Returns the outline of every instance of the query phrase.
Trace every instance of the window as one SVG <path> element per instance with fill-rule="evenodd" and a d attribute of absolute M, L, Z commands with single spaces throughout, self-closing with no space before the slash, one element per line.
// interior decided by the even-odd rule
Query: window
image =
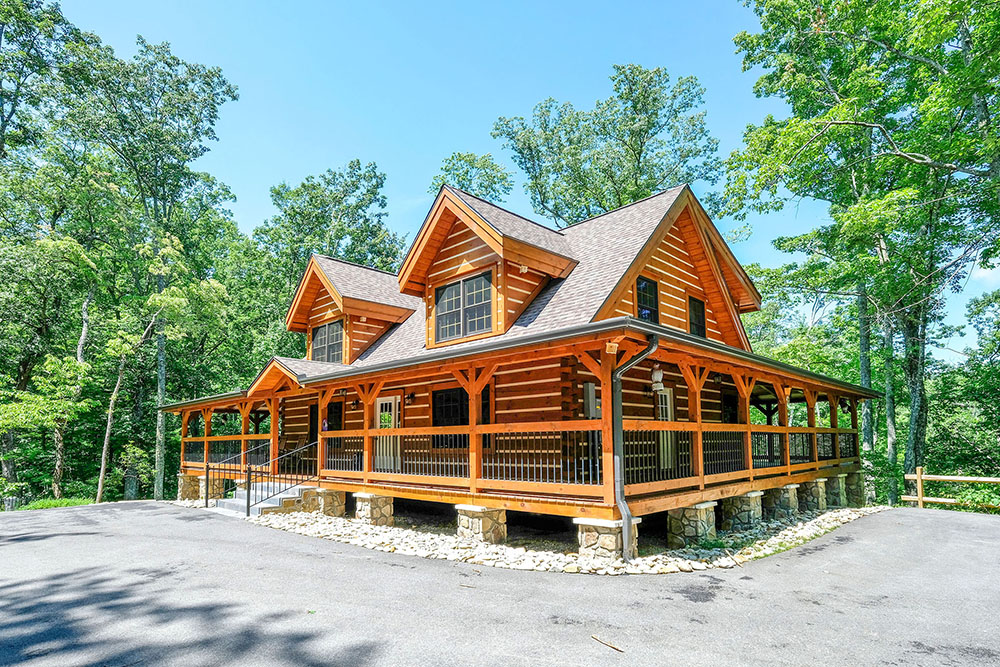
<path fill-rule="evenodd" d="M 657 435 L 660 457 L 660 464 L 663 469 L 675 469 L 678 463 L 677 442 L 677 432 L 669 431 L 658 431 Z M 674 408 L 673 389 L 665 389 L 656 395 L 656 419 L 662 421 L 674 421 Z"/>
<path fill-rule="evenodd" d="M 646 277 L 639 276 L 636 282 L 636 310 L 638 318 L 653 323 L 659 324 L 658 301 L 658 285 L 656 281 Z"/>
<path fill-rule="evenodd" d="M 706 337 L 706 326 L 705 305 L 703 301 L 694 297 L 688 297 L 689 331 L 690 333 L 697 336 Z"/>
<path fill-rule="evenodd" d="M 486 273 L 437 288 L 435 295 L 435 338 L 437 342 L 484 333 L 492 330 L 492 302 L 491 273 Z"/>
<path fill-rule="evenodd" d="M 459 387 L 433 391 L 431 395 L 432 403 L 432 426 L 456 426 L 469 424 L 469 405 L 468 396 L 465 390 Z M 432 446 L 436 448 L 443 448 L 468 447 L 468 434 L 445 434 L 432 436 Z M 483 390 L 481 398 L 481 423 L 490 423 L 490 389 L 488 385 Z M 484 447 L 487 441 L 487 436 L 483 436 Z"/>
<path fill-rule="evenodd" d="M 336 363 L 342 363 L 343 341 L 343 320 L 339 320 L 315 327 L 312 334 L 312 360 Z"/>

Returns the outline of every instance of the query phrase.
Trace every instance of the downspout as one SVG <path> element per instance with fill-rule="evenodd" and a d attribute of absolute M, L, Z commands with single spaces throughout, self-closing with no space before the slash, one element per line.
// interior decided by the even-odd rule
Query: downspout
<path fill-rule="evenodd" d="M 632 357 L 612 372 L 612 419 L 614 470 L 614 483 L 616 504 L 622 517 L 623 559 L 628 563 L 631 559 L 629 547 L 632 541 L 633 525 L 633 518 L 625 496 L 624 465 L 623 405 L 622 398 L 622 379 L 623 375 L 654 352 L 658 347 L 658 336 L 649 334 L 646 348 Z"/>

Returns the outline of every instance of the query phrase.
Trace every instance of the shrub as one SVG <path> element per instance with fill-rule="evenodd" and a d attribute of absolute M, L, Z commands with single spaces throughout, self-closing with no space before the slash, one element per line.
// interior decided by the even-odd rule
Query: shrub
<path fill-rule="evenodd" d="M 60 499 L 50 498 L 46 498 L 35 500 L 16 509 L 20 510 L 32 510 L 93 504 L 93 498 L 81 497 L 65 497 Z"/>

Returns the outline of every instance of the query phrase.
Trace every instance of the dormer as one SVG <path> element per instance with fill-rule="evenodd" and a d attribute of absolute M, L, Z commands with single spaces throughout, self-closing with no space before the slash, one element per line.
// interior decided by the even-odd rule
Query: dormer
<path fill-rule="evenodd" d="M 568 242 L 561 233 L 512 213 L 458 189 L 443 185 L 398 274 L 399 291 L 423 299 L 426 313 L 426 342 L 428 347 L 436 347 L 505 333 L 550 279 L 567 277 L 577 263 L 570 255 Z"/>
<path fill-rule="evenodd" d="M 350 365 L 373 343 L 394 324 L 401 322 L 414 313 L 422 301 L 399 293 L 395 275 L 321 255 L 313 255 L 300 282 L 286 317 L 287 330 L 307 334 L 307 360 Z"/>

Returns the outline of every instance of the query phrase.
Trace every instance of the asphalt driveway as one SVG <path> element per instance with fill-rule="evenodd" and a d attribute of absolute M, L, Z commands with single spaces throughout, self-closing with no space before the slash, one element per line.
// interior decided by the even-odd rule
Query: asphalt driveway
<path fill-rule="evenodd" d="M 566 665 L 707 664 L 883 664 L 916 665 L 1000 664 L 1000 517 L 901 508 L 858 520 L 802 547 L 733 570 L 659 576 L 603 577 L 512 571 L 390 554 L 272 530 L 207 512 L 149 502 L 0 514 L 0 665 L 201 665 L 562 664 Z M 620 653 L 593 640 L 592 634 L 620 648 Z"/>

